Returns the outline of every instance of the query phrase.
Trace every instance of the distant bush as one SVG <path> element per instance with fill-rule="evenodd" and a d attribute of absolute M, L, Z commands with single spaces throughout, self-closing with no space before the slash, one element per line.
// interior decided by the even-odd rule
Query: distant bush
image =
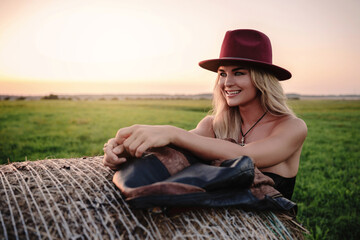
<path fill-rule="evenodd" d="M 58 100 L 59 98 L 57 95 L 51 94 L 49 96 L 45 96 L 40 99 L 44 100 Z"/>
<path fill-rule="evenodd" d="M 20 96 L 22 97 L 17 97 L 16 99 L 17 101 L 21 101 L 26 100 L 26 97 L 24 97 Z"/>

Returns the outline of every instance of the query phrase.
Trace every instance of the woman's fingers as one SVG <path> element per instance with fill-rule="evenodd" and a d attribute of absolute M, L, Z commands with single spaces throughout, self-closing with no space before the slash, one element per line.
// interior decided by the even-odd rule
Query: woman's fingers
<path fill-rule="evenodd" d="M 126 158 L 118 158 L 118 160 L 114 162 L 106 162 L 105 161 L 104 166 L 106 166 L 113 170 L 118 170 L 122 163 L 126 162 Z"/>
<path fill-rule="evenodd" d="M 167 145 L 171 142 L 169 128 L 166 128 L 166 126 L 157 126 L 137 125 L 133 125 L 133 126 L 120 129 L 117 133 L 115 138 L 118 145 L 123 145 L 126 151 L 132 156 L 140 157 L 146 150 L 152 147 L 159 147 Z"/>
<path fill-rule="evenodd" d="M 121 154 L 124 150 L 124 146 L 123 145 L 120 145 L 116 146 L 116 147 L 112 149 L 112 152 L 117 155 Z"/>
<path fill-rule="evenodd" d="M 114 154 L 116 154 L 118 158 L 128 158 L 132 156 L 127 152 L 127 151 L 124 146 L 125 145 L 119 145 L 112 150 Z"/>
<path fill-rule="evenodd" d="M 111 168 L 111 169 L 118 168 L 122 163 L 126 162 L 126 158 L 122 157 L 120 158 L 118 157 L 114 154 L 105 154 L 103 160 L 104 167 L 105 166 L 107 166 Z"/>
<path fill-rule="evenodd" d="M 105 154 L 104 159 L 104 160 L 109 161 L 113 160 L 117 160 L 118 157 L 116 156 L 112 150 L 117 146 L 115 139 L 109 139 L 109 141 L 105 144 L 103 149 Z"/>
<path fill-rule="evenodd" d="M 126 160 L 125 156 L 121 156 L 121 152 L 122 154 L 124 152 L 124 148 L 122 145 L 118 145 L 115 138 L 111 138 L 104 146 L 104 155 L 103 162 L 104 166 L 107 166 L 113 170 L 118 169 L 119 165 L 120 165 L 126 161 Z"/>
<path fill-rule="evenodd" d="M 123 142 L 122 144 L 126 150 L 131 156 L 135 156 L 138 147 L 149 139 L 147 131 L 146 126 L 135 125 L 133 126 L 125 129 L 124 134 L 130 134 Z M 121 137 L 126 135 L 121 135 L 121 130 L 119 130 L 117 137 L 119 136 Z"/>
<path fill-rule="evenodd" d="M 118 162 L 118 158 L 115 154 L 111 153 L 105 153 L 103 159 L 103 163 L 105 166 L 109 166 L 109 167 L 113 165 Z"/>
<path fill-rule="evenodd" d="M 119 144 L 123 144 L 123 143 L 127 138 L 131 136 L 136 129 L 139 128 L 140 125 L 133 125 L 133 126 L 121 128 L 117 133 L 115 138 L 117 143 Z"/>
<path fill-rule="evenodd" d="M 125 140 L 123 144 L 128 153 L 132 156 L 136 156 L 135 154 L 137 151 L 138 147 L 144 143 L 147 140 L 145 136 L 141 135 L 140 136 L 136 136 L 134 133 L 133 135 L 129 137 L 129 138 Z"/>
<path fill-rule="evenodd" d="M 152 144 L 148 141 L 146 141 L 147 142 L 143 142 L 141 145 L 140 144 L 137 148 L 134 154 L 136 157 L 140 157 L 142 156 L 144 152 L 150 148 Z"/>

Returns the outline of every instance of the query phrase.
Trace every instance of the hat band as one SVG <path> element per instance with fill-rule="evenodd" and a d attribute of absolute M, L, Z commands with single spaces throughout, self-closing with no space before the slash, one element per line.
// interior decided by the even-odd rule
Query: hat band
<path fill-rule="evenodd" d="M 246 58 L 230 57 L 220 57 L 219 60 L 242 60 L 254 62 L 258 62 L 268 64 L 272 64 L 270 61 L 270 63 L 266 61 L 264 61 L 253 59 Z"/>

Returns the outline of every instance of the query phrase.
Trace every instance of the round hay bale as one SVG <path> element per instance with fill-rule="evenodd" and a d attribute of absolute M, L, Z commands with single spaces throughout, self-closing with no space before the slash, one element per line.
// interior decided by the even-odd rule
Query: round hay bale
<path fill-rule="evenodd" d="M 281 213 L 244 211 L 236 208 L 196 209 L 178 214 L 172 217 L 144 210 L 133 210 L 126 203 L 112 182 L 114 172 L 101 164 L 102 157 L 89 157 L 74 159 L 58 159 L 16 163 L 0 166 L 0 239 L 302 239 L 304 230 L 295 220 Z"/>

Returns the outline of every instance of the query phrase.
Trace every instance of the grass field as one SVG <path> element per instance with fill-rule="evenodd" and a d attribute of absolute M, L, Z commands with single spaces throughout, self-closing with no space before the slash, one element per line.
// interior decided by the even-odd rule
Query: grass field
<path fill-rule="evenodd" d="M 186 129 L 193 129 L 199 120 L 205 116 L 210 108 L 210 102 L 206 100 L 138 100 L 116 101 L 82 101 L 49 100 L 45 101 L 0 101 L 0 163 L 4 164 L 10 162 L 51 158 L 62 158 L 101 155 L 103 143 L 113 136 L 119 128 L 133 124 L 170 124 Z M 298 175 L 293 199 L 299 205 L 298 218 L 311 232 L 310 239 L 360 239 L 360 233 L 360 133 L 360 101 L 300 100 L 289 102 L 293 109 L 308 125 L 309 133 L 302 152 L 300 169 Z"/>

